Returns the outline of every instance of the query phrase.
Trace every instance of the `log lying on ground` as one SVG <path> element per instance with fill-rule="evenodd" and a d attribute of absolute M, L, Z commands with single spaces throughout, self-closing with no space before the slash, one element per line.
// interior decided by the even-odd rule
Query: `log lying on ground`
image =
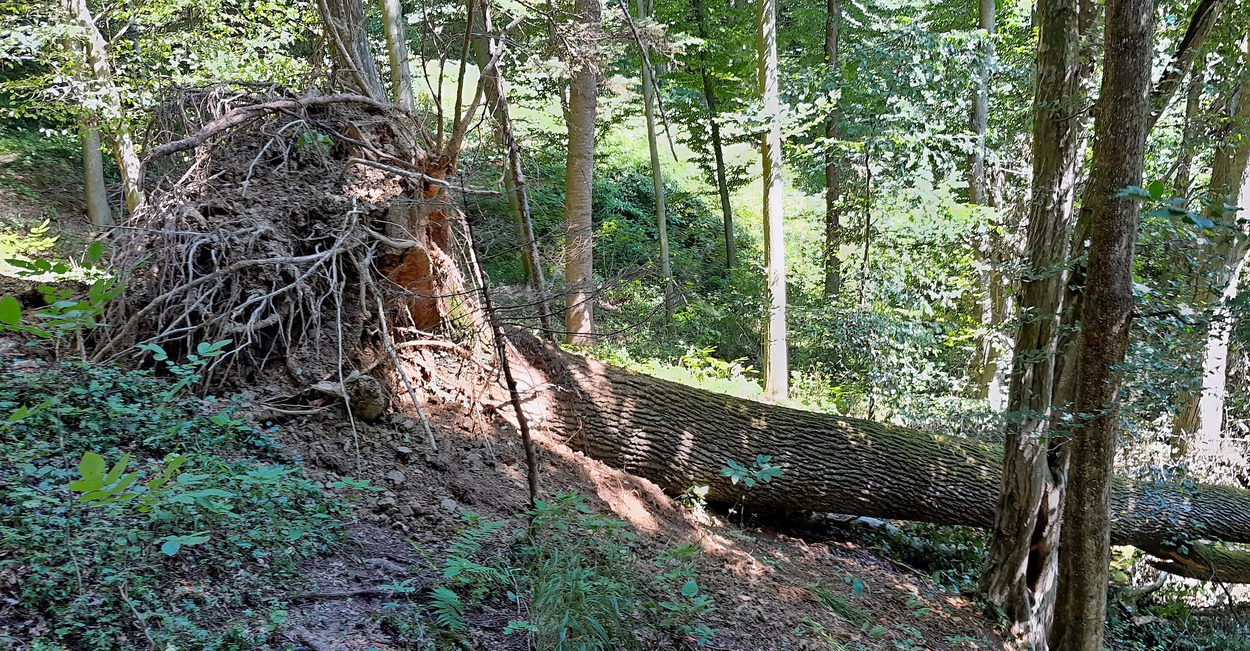
<path fill-rule="evenodd" d="M 797 410 L 723 395 L 619 369 L 554 349 L 525 334 L 513 336 L 517 349 L 551 384 L 549 422 L 571 439 L 568 443 L 610 466 L 647 478 L 674 495 L 692 486 L 707 486 L 709 500 L 731 503 L 747 490 L 720 475 L 730 458 L 749 467 L 758 455 L 767 455 L 784 470 L 779 478 L 748 490 L 752 505 L 989 528 L 993 525 L 1000 486 L 1002 451 L 998 446 L 859 419 Z M 1154 566 L 1185 577 L 1250 584 L 1250 556 L 1193 540 L 1250 543 L 1250 491 L 1214 485 L 1139 482 L 1120 477 L 1113 486 L 1113 544 L 1135 546 L 1158 558 Z"/>

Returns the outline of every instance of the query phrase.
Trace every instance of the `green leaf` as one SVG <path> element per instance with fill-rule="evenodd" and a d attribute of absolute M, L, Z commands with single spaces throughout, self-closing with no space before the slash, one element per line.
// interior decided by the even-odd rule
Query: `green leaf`
<path fill-rule="evenodd" d="M 1162 199 L 1167 190 L 1166 184 L 1160 180 L 1155 180 L 1149 184 L 1146 188 L 1147 191 L 1152 198 L 1156 200 Z"/>
<path fill-rule="evenodd" d="M 179 541 L 170 539 L 160 546 L 161 552 L 171 557 L 177 554 L 182 545 Z"/>
<path fill-rule="evenodd" d="M 8 295 L 0 296 L 0 323 L 7 325 L 14 326 L 20 324 L 22 317 L 22 309 L 21 304 L 12 296 Z"/>
<path fill-rule="evenodd" d="M 681 594 L 688 598 L 692 598 L 698 594 L 699 588 L 697 582 L 693 579 L 688 579 L 681 589 Z"/>
<path fill-rule="evenodd" d="M 104 247 L 102 241 L 94 241 L 88 248 L 86 254 L 86 258 L 91 265 L 94 265 L 102 259 L 104 251 Z"/>
<path fill-rule="evenodd" d="M 880 625 L 876 625 L 866 632 L 870 637 L 879 638 L 883 637 L 888 634 L 888 629 L 885 627 Z"/>
<path fill-rule="evenodd" d="M 103 481 L 106 467 L 106 463 L 102 456 L 94 452 L 89 451 L 84 453 L 81 459 L 79 467 L 79 472 L 84 479 L 96 479 Z"/>

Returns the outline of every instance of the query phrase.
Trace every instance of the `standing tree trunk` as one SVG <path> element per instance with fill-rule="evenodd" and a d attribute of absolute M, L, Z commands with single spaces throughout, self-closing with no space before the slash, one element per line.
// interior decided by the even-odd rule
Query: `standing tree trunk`
<path fill-rule="evenodd" d="M 392 78 L 392 96 L 395 103 L 408 111 L 415 111 L 413 83 L 407 46 L 407 36 L 404 26 L 404 17 L 400 0 L 378 0 L 383 20 Z"/>
<path fill-rule="evenodd" d="M 82 149 L 84 170 L 84 191 L 88 216 L 92 224 L 98 227 L 112 226 L 113 221 L 108 202 L 104 176 L 100 133 L 90 121 L 89 117 L 84 115 L 79 117 L 80 125 L 79 131 Z"/>
<path fill-rule="evenodd" d="M 1033 118 L 1033 175 L 1026 249 L 1027 260 L 1021 283 L 1019 306 L 1020 326 L 1016 337 L 1009 395 L 1009 416 L 1004 448 L 1003 479 L 987 565 L 981 576 L 981 590 L 1013 621 L 1012 632 L 1040 651 L 1046 649 L 1046 634 L 1053 616 L 1059 521 L 1061 513 L 1065 455 L 1052 453 L 1048 445 L 1053 405 L 1052 394 L 1058 339 L 1058 317 L 1063 293 L 1081 125 L 1071 117 L 1080 113 L 1084 99 L 1080 89 L 1079 5 L 1077 0 L 1039 0 L 1037 16 L 1040 31 L 1037 49 L 1037 69 Z"/>
<path fill-rule="evenodd" d="M 703 0 L 692 0 L 693 8 L 695 12 L 699 36 L 703 41 L 700 47 L 700 69 L 705 103 L 708 110 L 712 148 L 715 162 L 715 176 L 723 218 L 727 269 L 731 270 L 737 266 L 736 248 L 733 227 L 733 214 L 727 177 L 720 126 L 719 102 L 716 95 L 711 73 L 711 65 L 708 47 L 707 10 Z"/>
<path fill-rule="evenodd" d="M 970 126 L 974 136 L 973 151 L 969 154 L 967 175 L 969 202 L 975 205 L 986 205 L 986 176 L 985 167 L 987 146 L 986 139 L 988 124 L 989 94 L 989 82 L 995 59 L 994 37 L 996 29 L 995 0 L 980 0 L 978 27 L 984 31 L 981 66 L 977 77 L 970 120 Z"/>
<path fill-rule="evenodd" d="M 566 310 L 566 342 L 571 345 L 588 345 L 592 343 L 593 321 L 592 203 L 595 125 L 597 110 L 597 42 L 602 11 L 598 0 L 576 0 L 575 7 L 583 47 L 572 54 L 568 108 L 566 115 L 568 139 L 566 169 L 566 210 L 565 279 L 568 286 Z"/>
<path fill-rule="evenodd" d="M 1002 395 L 998 358 L 1000 354 L 998 336 L 1007 316 L 1007 295 L 1006 280 L 997 268 L 1000 264 L 1000 239 L 990 228 L 977 251 L 982 268 L 981 277 L 986 296 L 978 302 L 977 311 L 984 333 L 978 341 L 970 378 L 975 384 L 977 397 L 989 400 L 995 412 L 1001 407 Z M 990 205 L 986 167 L 990 78 L 996 61 L 994 38 L 996 31 L 996 8 L 994 0 L 980 0 L 978 25 L 984 32 L 981 66 L 975 85 L 970 124 L 974 137 L 973 149 L 969 155 L 967 174 L 969 203 L 976 205 Z"/>
<path fill-rule="evenodd" d="M 334 82 L 337 86 L 355 91 L 379 101 L 385 101 L 387 97 L 370 49 L 365 28 L 365 14 L 361 0 L 317 0 L 327 46 L 334 69 Z"/>
<path fill-rule="evenodd" d="M 120 94 L 112 78 L 112 70 L 108 58 L 106 42 L 97 27 L 86 0 L 69 0 L 69 9 L 82 32 L 85 45 L 87 62 L 99 92 L 102 108 L 95 117 L 97 123 L 103 123 L 112 134 L 112 143 L 122 180 L 124 197 L 130 215 L 135 215 L 145 202 L 141 166 L 133 141 L 129 125 L 125 117 Z"/>
<path fill-rule="evenodd" d="M 784 233 L 782 207 L 782 160 L 777 40 L 776 35 L 776 0 L 759 0 L 759 85 L 763 101 L 763 110 L 768 126 L 762 138 L 763 203 L 765 284 L 767 315 L 765 327 L 765 392 L 774 398 L 783 399 L 788 397 L 788 363 L 786 317 L 786 281 Z"/>
<path fill-rule="evenodd" d="M 660 162 L 655 114 L 654 82 L 648 54 L 649 48 L 645 41 L 640 41 L 642 66 L 642 91 L 644 100 L 650 158 L 655 196 L 655 210 L 659 239 L 661 266 L 661 273 L 664 285 L 665 326 L 671 326 L 674 314 L 675 289 L 671 271 L 664 190 L 663 175 Z M 638 0 L 638 10 L 639 18 L 645 21 L 650 17 L 644 0 Z"/>
<path fill-rule="evenodd" d="M 1140 208 L 1139 201 L 1122 193 L 1121 189 L 1141 185 L 1147 136 L 1150 130 L 1150 87 L 1154 29 L 1154 0 L 1107 0 L 1105 22 L 1105 62 L 1096 123 L 1091 178 L 1092 196 L 1103 198 L 1091 222 L 1086 304 L 1078 355 L 1075 410 L 1079 420 L 1068 444 L 1071 449 L 1060 548 L 1060 572 L 1053 639 L 1055 651 L 1102 651 L 1110 557 L 1111 492 L 1118 425 L 1117 394 L 1120 382 L 1114 367 L 1124 362 L 1134 305 L 1132 290 L 1133 262 Z"/>
<path fill-rule="evenodd" d="M 837 154 L 837 142 L 840 138 L 840 113 L 831 101 L 830 114 L 824 123 L 825 193 L 824 296 L 835 303 L 841 291 L 842 281 L 840 250 L 842 242 L 841 209 L 839 200 L 840 182 Z M 841 21 L 841 0 L 826 0 L 825 45 L 825 57 L 826 73 L 830 84 L 840 78 L 839 41 Z"/>
<path fill-rule="evenodd" d="M 523 168 L 520 145 L 516 138 L 510 115 L 506 83 L 498 62 L 491 67 L 490 63 L 504 47 L 503 39 L 493 37 L 494 25 L 489 3 L 484 0 L 476 4 L 483 33 L 474 37 L 473 42 L 480 70 L 483 75 L 483 91 L 496 126 L 497 139 L 506 159 L 504 169 L 504 185 L 512 218 L 517 230 L 517 235 L 526 283 L 537 297 L 540 325 L 546 336 L 550 338 L 554 333 L 545 277 L 534 229 L 528 189 Z"/>
<path fill-rule="evenodd" d="M 1202 374 L 1197 388 L 1183 391 L 1173 429 L 1172 454 L 1175 459 L 1183 458 L 1196 440 L 1204 454 L 1216 454 L 1223 424 L 1222 417 L 1227 366 L 1228 345 L 1233 323 L 1233 315 L 1225 304 L 1236 296 L 1241 266 L 1250 247 L 1250 234 L 1235 220 L 1244 218 L 1250 208 L 1250 178 L 1247 174 L 1250 161 L 1250 71 L 1244 75 L 1238 92 L 1230 98 L 1228 122 L 1218 135 L 1207 198 L 1209 203 L 1207 217 L 1220 226 L 1209 237 L 1199 256 L 1199 284 L 1192 302 L 1195 308 L 1213 310 L 1204 343 Z M 1224 204 L 1242 206 L 1242 212 L 1225 215 Z M 1245 55 L 1250 61 L 1250 36 L 1242 41 Z"/>

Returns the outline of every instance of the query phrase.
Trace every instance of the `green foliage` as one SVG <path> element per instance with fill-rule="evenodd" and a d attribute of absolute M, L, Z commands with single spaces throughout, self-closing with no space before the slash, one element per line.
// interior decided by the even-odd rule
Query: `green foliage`
<path fill-rule="evenodd" d="M 702 593 L 693 571 L 694 547 L 686 546 L 666 552 L 652 564 L 658 574 L 648 583 L 640 577 L 641 560 L 636 539 L 622 521 L 593 512 L 579 496 L 566 494 L 537 504 L 527 515 L 531 527 L 510 543 L 502 546 L 496 540 L 506 525 L 471 514 L 463 516 L 467 526 L 449 546 L 441 564 L 442 582 L 429 593 L 429 606 L 435 625 L 453 636 L 466 633 L 471 612 L 506 595 L 510 609 L 520 609 L 526 617 L 509 621 L 505 633 L 525 636 L 535 648 L 558 650 L 643 649 L 647 639 L 657 642 L 680 639 L 706 644 L 715 632 L 701 621 L 714 607 L 710 596 Z"/>
<path fill-rule="evenodd" d="M 341 536 L 336 519 L 345 506 L 329 498 L 277 449 L 266 435 L 232 415 L 233 407 L 171 395 L 170 385 L 145 372 L 85 364 L 40 365 L 17 372 L 12 361 L 0 360 L 0 413 L 12 414 L 0 427 L 0 555 L 2 570 L 17 579 L 6 592 L 36 627 L 21 634 L 37 646 L 108 650 L 141 647 L 146 636 L 159 645 L 190 645 L 205 649 L 252 649 L 267 642 L 283 618 L 278 586 L 295 581 L 298 561 L 318 553 Z M 244 620 L 224 620 L 222 612 L 244 611 Z"/>
<path fill-rule="evenodd" d="M 758 455 L 750 468 L 745 467 L 732 459 L 727 460 L 726 466 L 721 469 L 721 475 L 730 479 L 732 484 L 742 483 L 748 489 L 755 487 L 757 483 L 769 483 L 774 479 L 781 476 L 784 472 L 783 468 L 770 463 L 772 457 L 767 455 Z"/>
<path fill-rule="evenodd" d="M 36 310 L 30 323 L 25 323 L 22 306 L 16 298 L 8 295 L 0 296 L 0 331 L 9 330 L 44 339 L 54 338 L 60 340 L 72 337 L 81 340 L 82 333 L 102 325 L 96 320 L 104 311 L 106 304 L 122 291 L 122 285 L 115 276 L 104 271 L 100 265 L 104 252 L 104 245 L 97 240 L 88 247 L 82 261 L 76 265 L 39 258 L 16 257 L 5 260 L 8 265 L 18 270 L 17 275 L 42 281 L 37 288 L 43 299 L 43 306 Z M 74 287 L 65 285 L 72 281 L 87 282 L 86 295 Z"/>

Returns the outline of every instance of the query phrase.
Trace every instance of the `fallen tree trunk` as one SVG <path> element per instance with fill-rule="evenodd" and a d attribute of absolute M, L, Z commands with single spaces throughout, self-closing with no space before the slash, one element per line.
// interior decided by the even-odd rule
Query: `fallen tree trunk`
<path fill-rule="evenodd" d="M 511 338 L 521 353 L 552 388 L 547 422 L 571 437 L 569 444 L 610 466 L 649 479 L 674 495 L 692 486 L 708 486 L 708 500 L 730 503 L 745 495 L 753 505 L 987 528 L 993 525 L 1000 484 L 1002 451 L 999 446 L 864 420 L 792 409 L 718 394 L 616 368 L 562 352 L 525 334 Z M 1250 584 L 1250 556 L 1193 540 L 1250 543 L 1250 491 L 1225 486 L 1141 482 L 1119 477 L 1113 486 L 1113 544 L 1133 545 L 1160 559 L 1151 563 L 1167 572 L 1193 578 Z M 777 480 L 748 489 L 720 475 L 730 458 L 749 467 L 758 455 L 768 455 L 784 472 Z"/>

